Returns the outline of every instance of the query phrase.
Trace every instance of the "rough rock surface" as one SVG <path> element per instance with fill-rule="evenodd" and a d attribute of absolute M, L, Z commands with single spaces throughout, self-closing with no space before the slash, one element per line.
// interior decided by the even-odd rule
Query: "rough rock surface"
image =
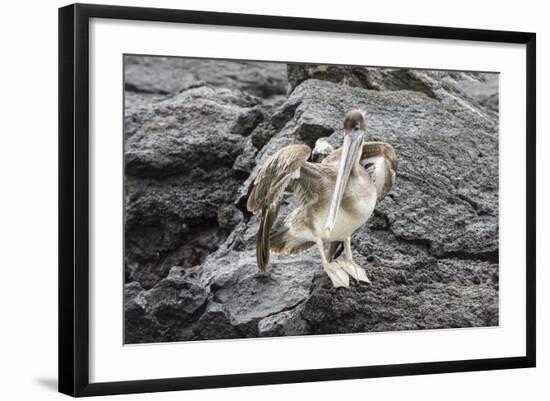
<path fill-rule="evenodd" d="M 126 265 L 125 310 L 127 343 L 314 334 L 485 326 L 498 325 L 498 75 L 493 74 L 328 66 L 265 64 L 135 57 L 126 67 L 125 163 L 126 167 Z M 259 273 L 255 259 L 255 238 L 259 220 L 244 209 L 247 195 L 259 167 L 273 152 L 291 143 L 313 144 L 317 138 L 327 136 L 335 146 L 341 146 L 341 122 L 347 111 L 356 107 L 366 110 L 369 140 L 384 140 L 394 146 L 399 160 L 398 180 L 393 190 L 378 206 L 366 226 L 354 233 L 352 245 L 356 262 L 365 267 L 373 284 L 353 283 L 350 288 L 333 289 L 322 269 L 316 249 L 294 257 L 273 255 L 268 273 Z M 297 204 L 291 197 L 282 204 L 281 219 Z M 286 90 L 287 68 L 289 93 L 284 99 L 279 95 Z"/>
<path fill-rule="evenodd" d="M 289 64 L 288 69 L 289 85 L 292 90 L 302 82 L 308 79 L 319 79 L 333 82 L 348 86 L 385 91 L 406 90 L 418 91 L 441 101 L 455 101 L 460 103 L 465 107 L 489 114 L 493 117 L 498 117 L 498 74 L 477 73 L 472 72 L 424 70 L 389 68 L 379 68 L 356 66 Z"/>
<path fill-rule="evenodd" d="M 147 290 L 167 275 L 170 268 L 177 265 L 191 267 L 199 264 L 218 247 L 242 218 L 242 212 L 234 206 L 240 187 L 255 165 L 256 154 L 275 132 L 267 120 L 284 100 L 282 94 L 286 89 L 286 66 L 277 64 L 261 63 L 244 64 L 239 62 L 127 56 L 125 66 L 126 89 L 125 96 L 125 191 L 126 197 L 125 234 L 125 270 L 127 281 L 137 280 Z"/>
<path fill-rule="evenodd" d="M 166 275 L 170 267 L 177 265 L 190 267 L 201 263 L 206 255 L 214 251 L 238 220 L 238 216 L 225 216 L 224 209 L 230 207 L 239 187 L 244 180 L 243 174 L 231 168 L 245 147 L 246 137 L 264 118 L 259 99 L 237 90 L 212 88 L 207 86 L 199 86 L 179 93 L 166 99 L 126 109 L 126 126 L 125 157 L 126 187 L 126 273 L 129 279 L 138 281 L 148 289 Z"/>
<path fill-rule="evenodd" d="M 169 57 L 125 56 L 125 90 L 136 92 L 159 94 L 173 94 L 197 84 L 197 82 L 203 82 L 212 86 L 230 89 L 238 89 L 260 97 L 267 98 L 276 95 L 284 95 L 287 89 L 286 64 L 223 60 Z"/>

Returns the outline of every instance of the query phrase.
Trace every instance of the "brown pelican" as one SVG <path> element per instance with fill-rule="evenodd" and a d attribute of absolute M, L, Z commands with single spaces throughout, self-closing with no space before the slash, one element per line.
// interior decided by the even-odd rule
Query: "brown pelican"
<path fill-rule="evenodd" d="M 349 286 L 349 275 L 359 281 L 370 282 L 365 271 L 353 261 L 351 247 L 351 235 L 369 219 L 377 202 L 389 192 L 395 181 L 397 166 L 396 156 L 392 146 L 381 142 L 364 142 L 366 126 L 364 114 L 359 110 L 353 110 L 346 115 L 343 123 L 344 139 L 342 148 L 333 151 L 319 163 L 308 162 L 312 150 L 306 145 L 289 145 L 270 156 L 258 173 L 247 202 L 248 211 L 262 214 L 257 240 L 257 262 L 260 270 L 265 271 L 269 262 L 270 251 L 286 254 L 300 253 L 317 244 L 323 267 L 335 287 Z M 280 203 L 288 191 L 300 200 L 301 206 L 289 214 L 284 223 L 284 228 L 271 236 L 269 232 L 277 217 Z M 345 261 L 341 263 L 327 259 L 324 249 L 324 242 L 344 241 Z"/>

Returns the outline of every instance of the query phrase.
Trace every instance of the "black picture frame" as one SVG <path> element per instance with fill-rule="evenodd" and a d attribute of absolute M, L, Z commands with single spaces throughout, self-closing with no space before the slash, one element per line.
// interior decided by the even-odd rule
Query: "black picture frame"
<path fill-rule="evenodd" d="M 536 158 L 536 34 L 532 33 L 333 20 L 164 9 L 78 4 L 59 8 L 59 342 L 59 391 L 72 396 L 85 396 L 227 387 L 395 376 L 534 367 L 536 362 L 535 272 L 536 216 Z M 88 100 L 89 22 L 91 18 L 169 22 L 213 25 L 395 36 L 525 44 L 526 48 L 526 175 L 526 322 L 526 352 L 524 356 L 516 357 L 372 366 L 190 377 L 95 383 L 89 382 L 89 264 L 89 183 Z"/>

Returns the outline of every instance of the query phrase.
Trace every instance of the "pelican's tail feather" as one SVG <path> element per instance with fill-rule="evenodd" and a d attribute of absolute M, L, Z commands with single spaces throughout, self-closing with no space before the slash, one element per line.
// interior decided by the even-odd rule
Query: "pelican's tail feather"
<path fill-rule="evenodd" d="M 275 253 L 288 254 L 298 254 L 304 252 L 316 244 L 313 242 L 304 241 L 301 239 L 297 238 L 292 235 L 288 227 L 285 227 L 280 231 L 270 237 L 270 247 L 271 251 Z"/>
<path fill-rule="evenodd" d="M 278 205 L 273 208 L 267 207 L 262 210 L 262 214 L 256 242 L 256 249 L 257 263 L 260 271 L 265 272 L 269 263 L 270 255 L 270 231 L 277 217 L 279 208 Z"/>

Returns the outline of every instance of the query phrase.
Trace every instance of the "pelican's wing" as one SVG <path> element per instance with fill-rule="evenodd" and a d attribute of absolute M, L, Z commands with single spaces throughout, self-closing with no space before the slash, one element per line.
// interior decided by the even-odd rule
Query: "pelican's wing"
<path fill-rule="evenodd" d="M 299 186 L 291 185 L 301 178 L 301 171 L 310 156 L 311 150 L 308 145 L 289 145 L 270 156 L 260 170 L 254 182 L 254 186 L 248 198 L 247 205 L 247 209 L 254 213 L 261 211 L 268 207 L 273 208 L 280 203 L 287 188 L 293 190 L 299 189 Z"/>
<path fill-rule="evenodd" d="M 383 199 L 389 192 L 395 182 L 397 170 L 397 161 L 395 152 L 392 146 L 383 142 L 364 142 L 361 159 L 361 163 L 368 172 L 376 187 L 378 200 Z M 333 163 L 341 158 L 341 149 L 336 149 L 323 160 L 321 164 L 329 163 Z"/>
<path fill-rule="evenodd" d="M 260 270 L 265 271 L 269 261 L 270 247 L 270 230 L 277 217 L 280 203 L 286 191 L 294 194 L 304 203 L 311 200 L 309 195 L 315 191 L 315 182 L 310 179 L 315 172 L 315 168 L 307 161 L 312 150 L 306 145 L 290 145 L 273 154 L 261 168 L 255 180 L 253 188 L 247 200 L 247 209 L 254 213 L 263 212 L 257 239 L 257 260 Z"/>
<path fill-rule="evenodd" d="M 362 150 L 361 162 L 373 180 L 377 190 L 377 196 L 378 200 L 383 199 L 389 192 L 392 188 L 395 182 L 397 170 L 397 160 L 395 152 L 392 146 L 383 142 L 365 142 Z"/>

